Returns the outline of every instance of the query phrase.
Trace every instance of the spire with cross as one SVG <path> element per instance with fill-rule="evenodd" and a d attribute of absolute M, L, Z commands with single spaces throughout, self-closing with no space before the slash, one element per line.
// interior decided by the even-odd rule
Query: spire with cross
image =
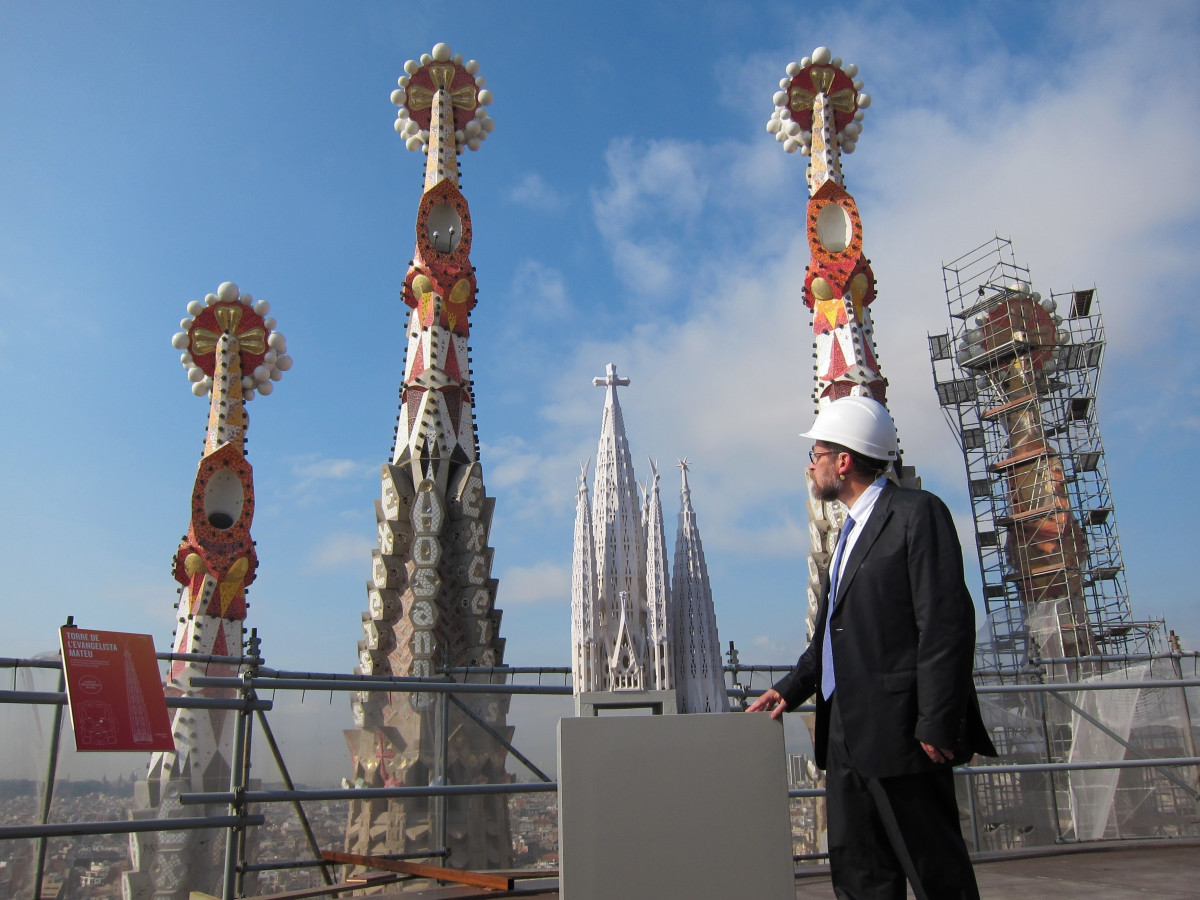
<path fill-rule="evenodd" d="M 650 478 L 642 487 L 641 503 L 616 388 L 629 385 L 630 379 L 618 375 L 616 364 L 608 364 L 605 375 L 593 379 L 593 385 L 607 388 L 590 505 L 584 464 L 578 490 L 572 575 L 572 644 L 575 695 L 636 690 L 667 693 L 676 712 L 708 712 L 728 710 L 711 593 L 687 483 L 688 461 L 680 459 L 683 481 L 681 524 L 675 547 L 675 580 L 671 577 L 662 510 L 657 462 L 650 458 Z"/>

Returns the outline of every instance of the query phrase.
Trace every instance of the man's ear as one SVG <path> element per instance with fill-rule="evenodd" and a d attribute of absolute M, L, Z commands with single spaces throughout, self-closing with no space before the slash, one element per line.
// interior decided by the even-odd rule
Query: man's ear
<path fill-rule="evenodd" d="M 842 451 L 837 454 L 836 463 L 836 471 L 838 475 L 843 477 L 849 474 L 853 470 L 854 464 L 853 459 L 847 451 Z"/>

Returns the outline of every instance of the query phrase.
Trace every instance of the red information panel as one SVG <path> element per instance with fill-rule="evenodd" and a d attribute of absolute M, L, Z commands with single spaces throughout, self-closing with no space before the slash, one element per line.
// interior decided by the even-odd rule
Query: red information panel
<path fill-rule="evenodd" d="M 70 713 L 78 751 L 171 751 L 175 748 L 152 636 L 62 627 L 60 635 Z"/>

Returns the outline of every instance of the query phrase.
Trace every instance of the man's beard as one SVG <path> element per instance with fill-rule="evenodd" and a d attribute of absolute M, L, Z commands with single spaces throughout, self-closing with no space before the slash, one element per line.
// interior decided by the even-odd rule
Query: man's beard
<path fill-rule="evenodd" d="M 814 475 L 812 482 L 812 491 L 814 496 L 819 500 L 826 502 L 831 502 L 838 499 L 842 486 L 843 482 L 831 476 L 827 481 L 822 481 L 820 475 Z"/>

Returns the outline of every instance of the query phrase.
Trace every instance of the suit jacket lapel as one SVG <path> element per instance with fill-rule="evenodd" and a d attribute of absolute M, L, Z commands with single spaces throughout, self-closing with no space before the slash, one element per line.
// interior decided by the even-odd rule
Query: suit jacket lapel
<path fill-rule="evenodd" d="M 891 508 L 895 485 L 889 482 L 882 490 L 861 533 L 858 537 L 844 567 L 842 577 L 838 584 L 837 601 L 841 600 L 870 549 L 879 536 L 892 513 Z"/>

